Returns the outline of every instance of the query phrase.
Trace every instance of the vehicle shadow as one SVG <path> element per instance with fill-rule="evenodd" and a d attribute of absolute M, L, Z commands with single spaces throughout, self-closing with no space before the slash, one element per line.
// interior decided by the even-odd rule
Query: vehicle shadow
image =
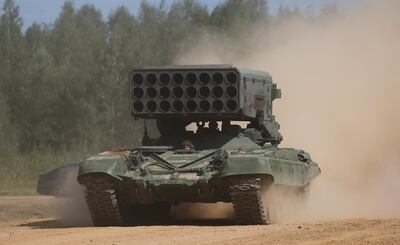
<path fill-rule="evenodd" d="M 188 220 L 172 219 L 172 218 L 167 220 L 154 222 L 153 221 L 138 223 L 130 224 L 123 227 L 129 227 L 154 226 L 231 226 L 237 224 L 231 219 L 192 219 Z M 73 224 L 66 222 L 61 219 L 46 219 L 48 220 L 33 221 L 29 221 L 25 223 L 18 225 L 24 227 L 29 227 L 33 229 L 62 229 L 71 228 L 94 227 L 94 225 L 90 223 Z"/>

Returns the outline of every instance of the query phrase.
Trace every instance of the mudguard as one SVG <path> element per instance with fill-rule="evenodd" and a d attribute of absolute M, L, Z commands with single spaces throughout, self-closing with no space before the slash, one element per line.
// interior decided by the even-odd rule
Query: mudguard
<path fill-rule="evenodd" d="M 287 148 L 271 148 L 264 151 L 266 152 L 253 152 L 253 154 L 244 154 L 230 155 L 222 171 L 221 177 L 255 175 L 261 176 L 262 175 L 270 176 L 272 178 L 272 182 L 279 185 L 285 185 L 302 187 L 307 185 L 310 181 L 312 179 L 319 175 L 321 171 L 317 164 L 312 161 L 308 153 L 302 150 Z"/>
<path fill-rule="evenodd" d="M 125 156 L 121 155 L 102 154 L 90 157 L 83 162 L 79 165 L 78 180 L 80 182 L 81 178 L 90 174 L 105 174 L 112 177 L 117 180 L 123 180 L 120 176 L 126 173 L 128 169 L 126 161 Z"/>
<path fill-rule="evenodd" d="M 241 155 L 235 156 L 231 155 L 228 159 L 222 171 L 221 177 L 235 176 L 242 175 L 269 175 L 274 177 L 272 169 L 267 158 L 266 158 L 261 155 L 257 156 L 258 155 Z"/>
<path fill-rule="evenodd" d="M 68 163 L 47 172 L 39 174 L 38 178 L 37 187 L 37 192 L 42 195 L 53 195 L 57 197 L 69 197 L 73 196 L 76 185 L 80 185 L 76 181 L 76 175 L 77 177 L 79 163 Z"/>

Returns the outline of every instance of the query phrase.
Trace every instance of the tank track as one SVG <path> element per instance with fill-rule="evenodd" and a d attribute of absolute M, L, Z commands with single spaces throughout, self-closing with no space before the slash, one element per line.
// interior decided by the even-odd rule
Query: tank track
<path fill-rule="evenodd" d="M 118 196 L 117 187 L 105 178 L 95 178 L 88 176 L 85 179 L 85 188 L 86 186 L 85 196 L 92 220 L 95 226 L 121 226 L 125 225 L 123 214 L 123 204 L 122 200 Z"/>
<path fill-rule="evenodd" d="M 253 225 L 258 224 L 269 224 L 269 217 L 268 210 L 264 206 L 262 184 L 262 179 L 255 177 L 242 177 L 234 179 L 230 189 L 231 200 L 233 205 L 234 212 L 237 222 L 241 224 Z"/>

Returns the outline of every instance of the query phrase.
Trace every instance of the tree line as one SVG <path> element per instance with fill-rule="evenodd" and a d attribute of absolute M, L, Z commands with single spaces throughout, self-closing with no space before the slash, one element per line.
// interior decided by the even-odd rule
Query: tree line
<path fill-rule="evenodd" d="M 57 150 L 81 149 L 88 151 L 136 145 L 142 132 L 142 125 L 131 117 L 129 110 L 128 91 L 128 74 L 132 69 L 148 65 L 167 65 L 172 63 L 177 55 L 192 47 L 203 33 L 216 33 L 236 38 L 260 22 L 271 23 L 278 18 L 288 18 L 305 14 L 296 9 L 281 8 L 276 18 L 270 15 L 267 0 L 225 0 L 210 11 L 206 6 L 195 0 L 185 0 L 177 1 L 168 6 L 164 4 L 153 5 L 143 0 L 136 15 L 130 13 L 126 7 L 118 7 L 107 18 L 103 17 L 101 11 L 93 5 L 87 4 L 76 9 L 71 1 L 66 1 L 55 21 L 48 24 L 34 23 L 23 31 L 23 21 L 18 7 L 13 0 L 5 0 L 0 13 L 0 138 L 0 153 L 12 149 L 23 153 L 42 146 Z"/>

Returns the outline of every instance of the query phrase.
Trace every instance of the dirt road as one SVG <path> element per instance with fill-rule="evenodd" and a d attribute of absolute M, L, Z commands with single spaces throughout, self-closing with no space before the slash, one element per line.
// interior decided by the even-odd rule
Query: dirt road
<path fill-rule="evenodd" d="M 56 212 L 51 207 L 57 200 L 46 197 L 18 197 L 6 198 L 2 197 L 0 201 L 0 244 L 211 244 L 301 244 L 305 243 L 312 244 L 363 244 L 367 243 L 378 244 L 400 244 L 400 219 L 371 220 L 365 219 L 357 219 L 326 221 L 292 224 L 276 224 L 265 226 L 238 226 L 227 220 L 215 220 L 203 221 L 199 220 L 183 221 L 174 221 L 165 225 L 126 227 L 112 227 L 98 228 L 87 226 L 83 227 L 71 226 L 56 217 Z"/>

